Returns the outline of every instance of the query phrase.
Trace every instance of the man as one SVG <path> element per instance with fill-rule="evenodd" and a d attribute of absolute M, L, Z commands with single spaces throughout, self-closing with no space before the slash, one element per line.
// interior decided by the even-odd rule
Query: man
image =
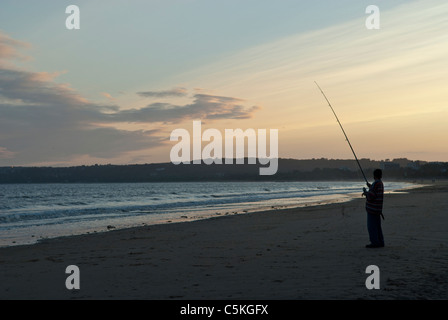
<path fill-rule="evenodd" d="M 369 190 L 363 187 L 363 196 L 366 196 L 367 225 L 370 240 L 370 244 L 366 245 L 366 248 L 377 248 L 384 247 L 384 240 L 381 225 L 381 217 L 384 219 L 383 213 L 382 215 L 384 187 L 382 181 L 382 170 L 376 169 L 374 172 L 374 181 L 373 185 L 368 183 Z"/>

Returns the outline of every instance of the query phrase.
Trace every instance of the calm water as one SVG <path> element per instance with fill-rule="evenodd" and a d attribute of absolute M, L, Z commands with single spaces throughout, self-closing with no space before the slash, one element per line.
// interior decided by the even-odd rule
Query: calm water
<path fill-rule="evenodd" d="M 107 230 L 107 226 L 113 226 L 117 228 L 174 221 L 199 219 L 213 216 L 248 212 L 270 208 L 274 206 L 289 206 L 311 204 L 326 201 L 344 201 L 352 198 L 347 194 L 354 193 L 360 194 L 363 184 L 350 182 L 206 182 L 202 183 L 193 182 L 189 183 L 127 183 L 104 184 L 0 184 L 0 246 L 33 243 L 40 239 L 66 235 L 79 234 Z M 385 187 L 389 191 L 410 187 L 407 183 L 385 183 Z"/>

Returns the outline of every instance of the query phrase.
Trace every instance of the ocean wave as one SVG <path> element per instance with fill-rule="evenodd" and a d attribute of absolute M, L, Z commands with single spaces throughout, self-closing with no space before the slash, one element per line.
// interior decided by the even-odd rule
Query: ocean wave
<path fill-rule="evenodd" d="M 39 225 L 83 221 L 108 219 L 112 217 L 130 219 L 134 216 L 191 210 L 260 202 L 274 200 L 291 200 L 315 196 L 352 193 L 360 190 L 364 186 L 360 183 L 339 183 L 335 182 L 323 183 L 306 183 L 302 182 L 274 183 L 265 184 L 254 182 L 245 183 L 158 184 L 116 185 L 112 184 L 97 186 L 79 184 L 75 185 L 44 185 L 34 188 L 24 185 L 21 193 L 27 193 L 28 200 L 23 194 L 17 194 L 17 189 L 4 186 L 1 191 L 7 199 L 0 204 L 0 226 L 17 227 L 23 225 Z M 396 188 L 405 184 L 390 184 L 390 188 Z"/>

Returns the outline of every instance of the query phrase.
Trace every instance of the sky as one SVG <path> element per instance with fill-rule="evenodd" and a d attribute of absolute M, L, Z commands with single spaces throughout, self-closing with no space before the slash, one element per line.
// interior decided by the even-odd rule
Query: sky
<path fill-rule="evenodd" d="M 3 0 L 0 4 L 0 166 L 57 166 L 170 162 L 170 149 L 176 144 L 169 139 L 172 131 L 181 127 L 191 132 L 193 120 L 201 120 L 203 129 L 215 128 L 224 134 L 225 129 L 278 129 L 279 157 L 301 159 L 319 158 L 351 159 L 353 155 L 330 109 L 314 82 L 318 82 L 331 102 L 359 158 L 381 160 L 399 158 L 430 161 L 448 161 L 446 142 L 448 137 L 448 18 L 448 3 L 443 0 L 382 1 L 334 0 L 305 1 L 293 0 L 168 0 L 48 1 Z M 74 4 L 80 8 L 80 30 L 66 29 L 66 7 Z M 380 29 L 366 29 L 366 7 L 372 4 L 380 8 Z"/>

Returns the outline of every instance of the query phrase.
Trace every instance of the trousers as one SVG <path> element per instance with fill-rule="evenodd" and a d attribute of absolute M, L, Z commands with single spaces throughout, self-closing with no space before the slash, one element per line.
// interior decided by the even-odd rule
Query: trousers
<path fill-rule="evenodd" d="M 379 246 L 384 246 L 384 239 L 381 224 L 381 216 L 376 214 L 367 213 L 367 225 L 369 236 L 370 241 L 372 245 Z"/>

